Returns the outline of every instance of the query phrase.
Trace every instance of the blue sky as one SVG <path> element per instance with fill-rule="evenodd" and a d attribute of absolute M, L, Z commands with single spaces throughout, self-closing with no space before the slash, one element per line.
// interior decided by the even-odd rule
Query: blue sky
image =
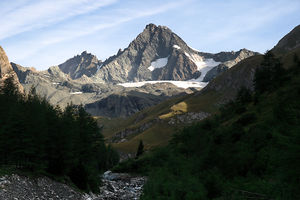
<path fill-rule="evenodd" d="M 296 26 L 300 24 L 300 0 L 294 0 L 162 0 L 37 0 L 0 0 L 0 17 L 0 45 L 5 49 L 10 61 L 29 67 L 34 67 L 40 70 L 59 64 L 85 50 L 96 55 L 99 59 L 103 60 L 116 53 L 119 48 L 126 48 L 131 41 L 150 23 L 167 26 L 184 40 L 190 46 L 204 52 L 234 51 L 245 48 L 263 53 L 274 46 L 281 38 Z"/>

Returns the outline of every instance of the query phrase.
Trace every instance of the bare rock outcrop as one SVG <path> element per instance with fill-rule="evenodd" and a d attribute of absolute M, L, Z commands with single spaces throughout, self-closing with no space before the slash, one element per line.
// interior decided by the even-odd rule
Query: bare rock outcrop
<path fill-rule="evenodd" d="M 18 88 L 19 92 L 23 93 L 23 87 L 20 83 L 17 75 L 13 69 L 11 65 L 5 52 L 1 46 L 0 47 L 0 85 L 2 85 L 5 80 L 10 77 L 12 77 L 13 81 Z"/>

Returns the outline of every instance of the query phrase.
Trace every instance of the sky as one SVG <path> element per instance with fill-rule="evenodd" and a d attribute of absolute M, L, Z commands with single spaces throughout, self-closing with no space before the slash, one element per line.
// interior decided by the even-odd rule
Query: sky
<path fill-rule="evenodd" d="M 222 51 L 235 51 L 245 48 L 262 53 L 276 45 L 279 40 L 296 26 L 300 24 L 300 0 L 294 0 L 160 0 L 37 0 L 0 0 L 0 7 L 0 44 L 4 49 L 11 61 L 26 67 L 34 67 L 39 70 L 44 70 L 51 66 L 57 65 L 84 51 L 91 53 L 103 60 L 117 53 L 119 48 L 123 49 L 150 23 L 167 26 L 190 46 L 203 52 L 216 53 Z"/>

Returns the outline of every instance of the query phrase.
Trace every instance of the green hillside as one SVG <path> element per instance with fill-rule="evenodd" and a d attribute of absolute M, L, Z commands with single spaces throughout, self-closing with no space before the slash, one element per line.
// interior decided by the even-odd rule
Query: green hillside
<path fill-rule="evenodd" d="M 175 134 L 167 146 L 154 151 L 136 160 L 129 160 L 116 167 L 116 171 L 128 171 L 149 174 L 149 180 L 144 189 L 143 199 L 222 199 L 299 199 L 300 178 L 300 105 L 300 60 L 294 53 L 289 62 L 289 69 L 284 70 L 281 62 L 286 62 L 285 58 L 280 59 L 268 52 L 264 57 L 260 67 L 255 74 L 255 91 L 253 92 L 245 88 L 239 90 L 236 100 L 221 107 L 219 113 L 199 123 L 186 128 L 179 133 Z"/>

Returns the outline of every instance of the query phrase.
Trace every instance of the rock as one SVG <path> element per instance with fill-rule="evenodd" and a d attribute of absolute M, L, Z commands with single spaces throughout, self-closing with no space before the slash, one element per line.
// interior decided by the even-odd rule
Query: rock
<path fill-rule="evenodd" d="M 19 79 L 17 75 L 13 69 L 7 57 L 5 52 L 1 46 L 0 47 L 0 85 L 2 85 L 7 78 L 12 77 L 14 83 L 17 87 L 19 92 L 22 93 L 24 92 L 23 86 L 20 84 Z"/>
<path fill-rule="evenodd" d="M 110 200 L 118 200 L 139 199 L 142 192 L 143 186 L 147 180 L 146 177 L 131 176 L 131 175 L 123 173 L 113 173 L 110 171 L 106 171 L 103 176 L 103 184 L 100 188 L 100 194 L 89 194 L 81 193 L 66 185 L 61 183 L 56 182 L 48 178 L 44 177 L 37 178 L 33 179 L 21 176 L 14 174 L 9 176 L 7 175 L 0 178 L 0 199 L 7 200 L 13 199 L 24 200 L 32 199 L 37 200 L 101 200 L 105 199 Z"/>
<path fill-rule="evenodd" d="M 213 68 L 209 71 L 208 71 L 203 80 L 203 82 L 209 82 L 215 78 L 217 76 L 223 72 L 228 70 L 228 67 L 227 66 L 223 64 L 219 64 L 219 65 Z"/>
<path fill-rule="evenodd" d="M 229 62 L 233 63 L 238 61 L 236 58 L 242 53 L 251 52 L 243 49 L 238 52 L 222 52 L 217 54 L 203 53 L 192 49 L 177 35 L 168 28 L 163 26 L 157 26 L 153 24 L 149 24 L 129 45 L 127 48 L 122 51 L 119 50 L 117 54 L 109 58 L 103 62 L 103 66 L 98 71 L 92 78 L 94 80 L 100 80 L 106 82 L 113 83 L 134 82 L 152 80 L 175 80 L 179 81 L 194 79 L 198 78 L 201 74 L 198 68 L 200 64 L 207 59 L 212 59 L 218 62 Z M 158 68 L 153 67 L 154 63 L 159 61 L 157 60 L 165 60 Z"/>
<path fill-rule="evenodd" d="M 131 176 L 131 175 L 124 173 L 113 173 L 110 171 L 107 172 L 105 172 L 106 176 L 103 176 L 103 184 L 101 187 L 101 194 L 96 196 L 98 197 L 94 199 L 118 199 L 122 200 L 133 199 L 139 199 L 140 196 L 142 192 L 143 186 L 147 180 L 146 177 Z"/>
<path fill-rule="evenodd" d="M 5 180 L 0 182 L 0 188 L 6 188 L 0 190 L 0 199 L 7 199 L 7 200 L 11 199 L 26 200 L 30 199 L 41 200 L 51 199 L 56 200 L 82 199 L 82 195 L 74 190 L 68 186 L 64 184 L 53 181 L 51 179 L 44 177 L 42 178 L 32 179 L 14 174 L 13 175 L 1 177 L 1 180 Z"/>
<path fill-rule="evenodd" d="M 218 61 L 221 61 L 222 63 L 216 66 L 209 71 L 208 71 L 203 80 L 205 82 L 209 82 L 223 72 L 228 70 L 228 69 L 232 67 L 243 60 L 249 57 L 256 55 L 258 55 L 258 53 L 246 49 L 242 49 L 236 52 L 222 52 L 215 54 L 213 58 Z"/>
<path fill-rule="evenodd" d="M 12 63 L 13 68 L 17 74 L 26 92 L 30 91 L 33 86 L 36 90 L 36 94 L 46 98 L 51 104 L 58 105 L 63 108 L 70 102 L 75 105 L 83 105 L 90 114 L 99 116 L 116 117 L 127 117 L 150 106 L 157 104 L 173 96 L 195 92 L 198 89 L 187 89 L 179 88 L 169 83 L 151 84 L 147 84 L 141 87 L 133 88 L 127 88 L 117 85 L 117 83 L 142 81 L 151 80 L 185 80 L 196 79 L 205 75 L 200 73 L 198 64 L 205 68 L 205 63 L 211 63 L 211 61 L 220 62 L 227 66 L 235 64 L 253 52 L 244 49 L 237 52 L 223 52 L 215 54 L 199 52 L 189 47 L 181 38 L 166 27 L 150 24 L 123 50 L 120 49 L 116 55 L 110 57 L 103 62 L 97 59 L 97 57 L 85 51 L 78 55 L 57 66 L 53 66 L 44 71 L 38 71 Z M 220 70 L 217 70 L 207 79 L 210 80 L 216 76 Z M 163 64 L 156 64 L 163 58 Z M 152 65 L 161 65 L 155 69 Z M 149 70 L 150 65 L 154 69 Z"/>
<path fill-rule="evenodd" d="M 181 114 L 171 118 L 168 122 L 168 124 L 172 125 L 179 124 L 183 124 L 181 123 L 188 124 L 193 123 L 204 119 L 210 116 L 210 114 L 209 113 L 201 112 L 186 112 L 188 113 Z"/>
<path fill-rule="evenodd" d="M 61 70 L 63 72 L 66 74 L 71 75 L 69 76 L 73 79 L 77 79 L 85 75 L 89 77 L 95 74 L 102 64 L 102 61 L 98 60 L 97 57 L 85 51 L 81 53 L 82 54 L 74 57 L 59 65 L 58 66 Z"/>

